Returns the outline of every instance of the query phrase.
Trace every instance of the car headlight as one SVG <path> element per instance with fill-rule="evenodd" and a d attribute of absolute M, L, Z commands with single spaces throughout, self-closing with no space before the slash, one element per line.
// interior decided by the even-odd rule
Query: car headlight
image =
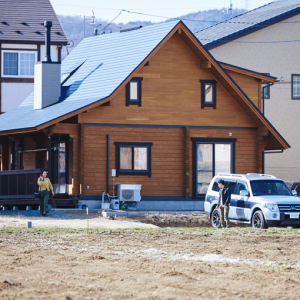
<path fill-rule="evenodd" d="M 279 211 L 278 205 L 277 204 L 267 203 L 263 205 L 265 206 L 264 207 L 268 208 L 269 210 L 275 212 L 275 211 Z"/>

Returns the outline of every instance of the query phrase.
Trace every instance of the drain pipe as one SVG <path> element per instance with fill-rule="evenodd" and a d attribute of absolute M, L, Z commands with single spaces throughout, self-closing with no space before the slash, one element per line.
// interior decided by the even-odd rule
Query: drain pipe
<path fill-rule="evenodd" d="M 106 194 L 110 193 L 109 192 L 109 137 L 110 137 L 108 133 L 107 135 L 107 179 L 106 179 L 107 181 Z"/>
<path fill-rule="evenodd" d="M 272 83 L 268 84 L 264 86 L 263 86 L 262 90 L 263 88 L 262 99 L 262 113 L 264 116 L 265 110 L 265 89 L 270 87 L 273 86 L 275 82 L 277 82 L 279 82 L 279 80 L 276 80 L 276 81 Z"/>
<path fill-rule="evenodd" d="M 265 88 L 268 88 L 274 85 L 275 82 L 281 82 L 279 81 L 281 80 L 276 80 L 276 81 L 272 83 L 268 84 L 263 87 L 262 100 L 263 100 L 262 103 L 262 114 L 265 115 L 265 97 L 264 99 L 265 92 Z M 265 152 L 264 150 L 263 155 L 263 175 L 265 172 L 265 155 L 268 154 L 274 154 L 283 153 L 284 150 L 280 150 L 276 151 L 271 151 Z"/>
<path fill-rule="evenodd" d="M 284 150 L 280 150 L 276 151 L 271 151 L 265 152 L 264 150 L 263 155 L 263 168 L 262 172 L 264 175 L 265 171 L 265 155 L 268 154 L 276 154 L 283 153 Z"/>

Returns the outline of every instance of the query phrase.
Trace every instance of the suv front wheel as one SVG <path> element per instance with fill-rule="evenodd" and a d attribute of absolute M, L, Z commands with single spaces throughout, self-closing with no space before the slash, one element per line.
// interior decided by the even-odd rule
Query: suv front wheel
<path fill-rule="evenodd" d="M 264 218 L 262 211 L 258 210 L 253 214 L 252 221 L 252 227 L 256 229 L 267 229 L 268 227 L 268 226 Z"/>
<path fill-rule="evenodd" d="M 211 216 L 211 223 L 213 227 L 214 228 L 221 228 L 221 222 L 220 213 L 218 209 L 214 209 Z"/>

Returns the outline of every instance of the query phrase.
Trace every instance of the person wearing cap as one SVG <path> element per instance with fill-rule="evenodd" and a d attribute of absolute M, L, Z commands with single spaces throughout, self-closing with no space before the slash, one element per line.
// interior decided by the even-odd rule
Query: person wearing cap
<path fill-rule="evenodd" d="M 216 208 L 219 209 L 220 209 L 221 221 L 221 227 L 224 228 L 229 228 L 230 226 L 230 224 L 228 216 L 230 207 L 231 193 L 230 189 L 229 188 L 225 188 L 225 181 L 221 179 L 218 181 L 218 185 L 220 189 L 219 192 L 219 199 L 218 204 Z"/>

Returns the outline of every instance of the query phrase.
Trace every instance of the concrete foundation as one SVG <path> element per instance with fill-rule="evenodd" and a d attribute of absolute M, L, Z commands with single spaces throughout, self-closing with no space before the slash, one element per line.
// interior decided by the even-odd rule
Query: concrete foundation
<path fill-rule="evenodd" d="M 138 202 L 136 208 L 137 210 L 154 211 L 204 211 L 204 201 L 194 200 L 171 201 L 169 200 L 163 201 L 155 200 L 151 201 L 147 200 L 145 201 L 141 200 L 143 201 Z M 80 199 L 83 205 L 84 204 L 88 206 L 89 210 L 94 209 L 101 209 L 101 200 L 88 200 Z M 106 204 L 109 201 L 105 201 Z"/>

